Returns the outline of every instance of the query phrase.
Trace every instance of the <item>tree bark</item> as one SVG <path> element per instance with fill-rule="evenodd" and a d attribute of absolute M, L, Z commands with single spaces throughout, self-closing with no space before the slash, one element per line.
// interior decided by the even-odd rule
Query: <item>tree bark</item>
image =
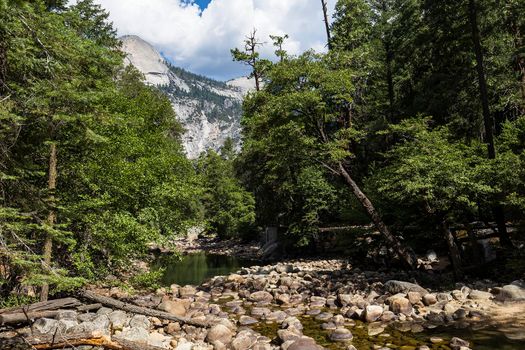
<path fill-rule="evenodd" d="M 483 116 L 485 132 L 485 137 L 484 141 L 487 145 L 488 157 L 490 159 L 496 159 L 496 154 L 494 140 L 494 121 L 490 113 L 488 94 L 488 90 L 486 81 L 484 63 L 484 58 L 481 45 L 481 38 L 478 26 L 477 17 L 477 8 L 475 0 L 469 0 L 469 19 L 472 33 L 472 38 L 476 59 L 476 65 L 481 103 L 482 105 Z M 503 207 L 499 204 L 495 204 L 493 208 L 493 212 L 498 228 L 500 242 L 503 246 L 511 248 L 513 245 L 507 232 Z"/>
<path fill-rule="evenodd" d="M 444 237 L 448 247 L 451 259 L 455 277 L 459 280 L 463 278 L 463 274 L 461 261 L 461 257 L 459 249 L 455 242 L 455 238 L 451 231 L 447 222 L 444 218 L 441 223 L 441 226 Z"/>
<path fill-rule="evenodd" d="M 368 198 L 361 190 L 357 184 L 352 178 L 341 162 L 338 164 L 340 173 L 348 185 L 351 187 L 352 191 L 368 214 L 375 226 L 381 234 L 391 246 L 399 257 L 411 268 L 415 267 L 416 260 L 412 252 L 401 244 L 397 238 L 392 234 L 387 226 L 383 221 L 380 215 L 375 208 L 372 203 Z"/>
<path fill-rule="evenodd" d="M 325 0 L 321 0 L 323 15 L 326 33 L 327 39 L 327 44 L 328 50 L 331 50 L 332 49 L 331 38 L 330 27 L 328 18 L 327 5 Z"/>
<path fill-rule="evenodd" d="M 50 148 L 48 178 L 49 203 L 50 207 L 46 224 L 53 228 L 56 220 L 55 199 L 54 191 L 56 190 L 57 172 L 57 147 L 55 142 L 51 142 Z M 44 270 L 50 270 L 53 243 L 52 238 L 49 234 L 46 234 L 43 250 L 43 266 Z M 48 301 L 49 285 L 45 283 L 41 287 L 40 298 L 41 301 Z"/>
<path fill-rule="evenodd" d="M 0 309 L 0 315 L 4 314 L 8 314 L 24 312 L 35 312 L 44 311 L 55 310 L 63 308 L 68 308 L 79 307 L 82 305 L 78 299 L 72 298 L 65 298 L 61 299 L 57 299 L 49 301 L 35 303 L 33 304 L 17 307 L 8 308 L 4 309 Z"/>
<path fill-rule="evenodd" d="M 101 347 L 105 349 L 118 350 L 161 350 L 162 348 L 146 344 L 146 343 L 131 341 L 115 336 L 111 338 L 104 336 L 98 332 L 78 332 L 80 333 L 64 334 L 55 334 L 33 335 L 26 337 L 24 337 L 25 343 L 31 345 L 33 349 L 42 349 L 40 350 L 71 348 L 84 345 L 88 346 Z"/>
<path fill-rule="evenodd" d="M 209 323 L 192 320 L 188 318 L 182 317 L 177 316 L 169 313 L 157 310 L 141 307 L 123 302 L 109 297 L 102 296 L 90 291 L 82 291 L 80 294 L 81 297 L 91 300 L 109 307 L 115 308 L 132 313 L 164 319 L 191 325 L 201 327 L 208 327 Z"/>

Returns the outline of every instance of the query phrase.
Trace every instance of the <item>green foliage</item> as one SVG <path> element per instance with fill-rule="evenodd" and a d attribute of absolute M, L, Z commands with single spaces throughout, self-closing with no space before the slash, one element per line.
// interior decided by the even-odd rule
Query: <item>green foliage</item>
<path fill-rule="evenodd" d="M 76 288 L 88 280 L 127 269 L 131 260 L 143 257 L 149 243 L 166 241 L 202 220 L 199 179 L 190 161 L 186 159 L 179 140 L 183 130 L 177 121 L 169 101 L 161 92 L 142 83 L 140 74 L 132 68 L 123 68 L 119 42 L 105 12 L 91 0 L 86 0 L 66 9 L 58 3 L 2 1 L 0 15 L 0 154 L 0 257 L 4 267 L 0 271 L 0 293 L 4 297 L 23 284 L 36 285 L 49 284 L 54 291 Z M 47 181 L 50 143 L 57 146 L 58 171 L 57 188 L 49 191 Z M 43 265 L 41 248 L 44 237 L 51 237 L 53 244 L 53 258 L 50 266 Z M 48 222 L 51 212 L 58 219 L 52 224 Z"/>
<path fill-rule="evenodd" d="M 130 282 L 132 286 L 136 289 L 140 289 L 155 290 L 161 287 L 161 282 L 165 269 L 160 268 L 155 270 L 137 274 L 131 277 Z"/>
<path fill-rule="evenodd" d="M 482 145 L 474 143 L 469 145 L 454 141 L 449 129 L 442 127 L 432 130 L 428 128 L 428 118 L 414 121 L 406 121 L 391 128 L 401 142 L 386 154 L 387 166 L 381 168 L 374 176 L 373 184 L 382 195 L 405 205 L 417 205 L 429 214 L 452 214 L 459 209 L 474 211 L 479 203 L 494 191 L 490 184 L 481 176 L 479 168 L 483 166 L 485 159 Z"/>
<path fill-rule="evenodd" d="M 233 166 L 234 158 L 231 142 L 227 142 L 220 155 L 213 151 L 209 151 L 201 155 L 197 162 L 197 171 L 201 176 L 203 183 L 204 190 L 203 197 L 203 203 L 205 210 L 205 216 L 212 231 L 224 238 L 237 237 L 249 237 L 253 232 L 255 219 L 254 204 L 253 196 L 242 187 L 235 175 Z"/>

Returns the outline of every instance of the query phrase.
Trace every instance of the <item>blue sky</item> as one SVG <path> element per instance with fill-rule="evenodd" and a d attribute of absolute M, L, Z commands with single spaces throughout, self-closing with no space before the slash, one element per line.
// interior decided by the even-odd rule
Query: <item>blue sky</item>
<path fill-rule="evenodd" d="M 220 80 L 227 80 L 247 74 L 247 68 L 240 63 L 232 61 L 230 49 L 236 47 L 242 47 L 244 38 L 255 28 L 258 39 L 266 44 L 260 48 L 261 56 L 272 59 L 274 56 L 269 35 L 290 35 L 284 47 L 290 54 L 299 54 L 309 49 L 320 51 L 326 51 L 326 35 L 322 18 L 321 4 L 319 0 L 132 0 L 94 0 L 109 12 L 110 18 L 120 35 L 137 35 L 152 44 L 175 65 L 196 73 Z M 329 11 L 333 10 L 336 0 L 328 0 Z"/>
<path fill-rule="evenodd" d="M 212 0 L 196 0 L 195 2 L 198 4 L 201 9 L 205 9 L 211 1 Z"/>

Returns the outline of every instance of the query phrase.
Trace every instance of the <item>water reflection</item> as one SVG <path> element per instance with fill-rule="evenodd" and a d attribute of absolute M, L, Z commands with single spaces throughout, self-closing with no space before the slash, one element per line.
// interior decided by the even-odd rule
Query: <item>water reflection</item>
<path fill-rule="evenodd" d="M 166 269 L 162 281 L 166 285 L 174 284 L 185 285 L 189 284 L 194 285 L 198 285 L 210 278 L 215 276 L 224 275 L 237 271 L 242 267 L 247 267 L 257 264 L 252 260 L 240 259 L 234 256 L 216 255 L 203 252 L 183 256 L 181 261 L 166 264 L 159 261 L 158 266 Z"/>

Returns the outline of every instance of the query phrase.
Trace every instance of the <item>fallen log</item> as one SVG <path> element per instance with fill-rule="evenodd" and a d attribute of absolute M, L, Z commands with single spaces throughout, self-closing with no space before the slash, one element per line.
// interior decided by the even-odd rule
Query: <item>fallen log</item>
<path fill-rule="evenodd" d="M 127 303 L 108 297 L 102 296 L 90 291 L 82 291 L 78 294 L 85 299 L 91 300 L 106 306 L 119 309 L 128 312 L 153 317 L 159 318 L 199 327 L 209 327 L 210 325 L 206 322 L 197 321 L 185 317 L 181 317 L 165 312 L 148 308 L 141 307 Z"/>
<path fill-rule="evenodd" d="M 82 305 L 76 308 L 78 312 L 79 311 L 81 312 L 86 311 L 91 311 L 101 309 L 103 305 L 99 303 L 95 303 L 97 304 Z"/>
<path fill-rule="evenodd" d="M 82 304 L 78 299 L 74 298 L 63 298 L 42 302 L 38 302 L 33 304 L 3 309 L 0 309 L 0 314 L 19 313 L 41 312 L 42 311 L 56 310 L 64 308 L 72 308 L 80 306 Z"/>
<path fill-rule="evenodd" d="M 0 314 L 0 325 L 17 324 L 26 322 L 30 322 L 36 319 L 41 318 L 54 318 L 59 312 L 59 310 L 54 310 L 50 311 L 31 312 L 27 313 L 18 313 Z"/>
<path fill-rule="evenodd" d="M 24 338 L 25 342 L 30 345 L 35 349 L 39 349 L 43 350 L 54 349 L 71 348 L 77 346 L 94 346 L 101 347 L 112 350 L 160 350 L 163 348 L 149 345 L 145 343 L 131 341 L 116 337 L 112 339 L 103 335 L 98 332 L 81 332 L 78 333 L 54 335 L 50 334 L 29 336 Z"/>
<path fill-rule="evenodd" d="M 23 309 L 24 312 L 0 314 L 0 325 L 18 324 L 32 321 L 39 318 L 53 318 L 57 316 L 59 312 L 64 310 L 56 310 L 29 312 L 25 312 L 25 309 Z M 81 312 L 88 311 L 96 310 L 101 308 L 103 304 L 97 303 L 98 304 L 82 305 L 76 308 L 76 310 Z"/>

